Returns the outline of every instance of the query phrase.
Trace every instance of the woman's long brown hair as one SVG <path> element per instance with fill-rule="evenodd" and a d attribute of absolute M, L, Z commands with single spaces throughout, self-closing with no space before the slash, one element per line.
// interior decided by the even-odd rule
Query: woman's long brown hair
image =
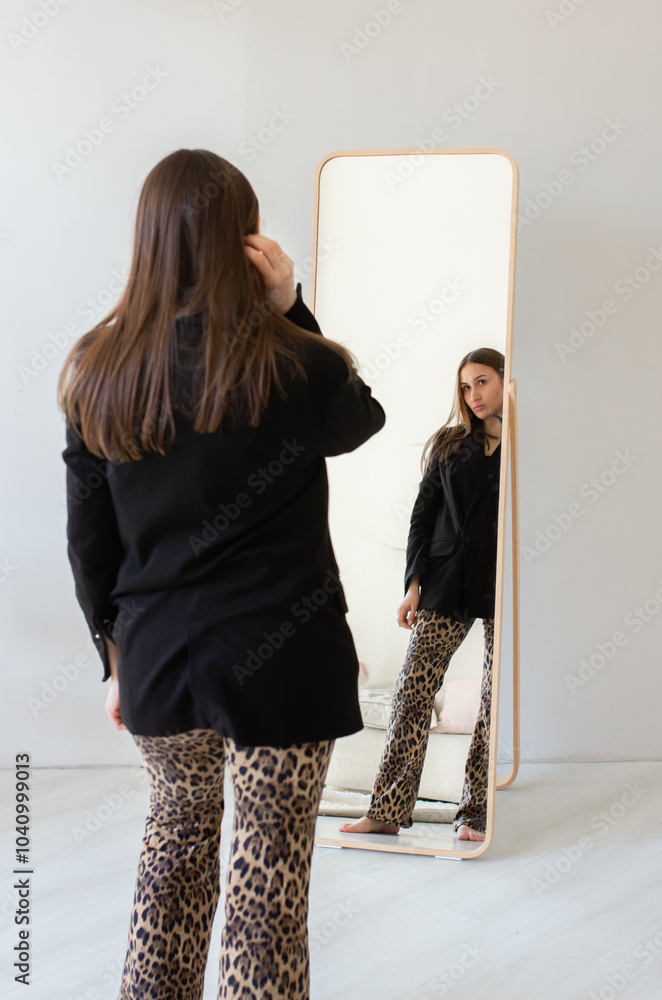
<path fill-rule="evenodd" d="M 259 202 L 250 184 L 241 171 L 212 151 L 181 149 L 163 158 L 148 174 L 138 200 L 130 278 L 118 303 L 97 325 L 78 340 L 66 358 L 58 385 L 58 404 L 92 453 L 113 461 L 139 460 L 148 451 L 166 452 L 175 437 L 173 371 L 176 316 L 204 314 L 204 376 L 193 428 L 202 433 L 258 425 L 274 384 L 282 397 L 287 396 L 281 376 L 285 370 L 302 379 L 307 376 L 299 354 L 306 341 L 322 339 L 286 320 L 265 295 L 259 275 L 246 256 L 243 236 L 258 232 Z M 350 376 L 356 369 L 354 356 L 339 344 L 324 337 L 323 344 L 344 359 Z M 183 290 L 193 288 L 192 296 L 184 303 Z"/>
<path fill-rule="evenodd" d="M 424 447 L 421 463 L 422 472 L 427 471 L 435 460 L 445 461 L 460 448 L 461 442 L 475 430 L 483 428 L 484 436 L 496 440 L 495 435 L 490 435 L 484 430 L 483 421 L 468 407 L 461 389 L 461 372 L 464 366 L 471 363 L 480 364 L 493 369 L 503 378 L 505 365 L 505 356 L 493 348 L 480 348 L 470 352 L 463 358 L 458 367 L 453 405 L 448 419 L 444 425 L 429 438 Z"/>

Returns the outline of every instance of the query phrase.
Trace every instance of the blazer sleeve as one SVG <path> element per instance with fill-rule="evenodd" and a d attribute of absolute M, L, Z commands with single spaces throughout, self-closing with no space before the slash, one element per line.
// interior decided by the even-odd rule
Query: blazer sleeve
<path fill-rule="evenodd" d="M 332 384 L 326 404 L 323 423 L 321 453 L 325 456 L 339 455 L 356 449 L 384 426 L 386 415 L 380 403 L 372 397 L 371 390 L 356 373 L 347 381 L 347 368 L 342 360 L 336 354 L 330 360 Z M 303 302 L 301 295 L 301 282 L 296 286 L 297 300 L 290 310 L 285 314 L 286 318 L 310 332 L 323 334 L 313 314 Z"/>
<path fill-rule="evenodd" d="M 66 422 L 66 447 L 62 454 L 66 468 L 67 523 L 68 556 L 73 574 L 76 594 L 104 668 L 103 681 L 108 680 L 110 673 L 105 637 L 113 639 L 113 626 L 119 610 L 110 595 L 116 584 L 118 571 L 124 555 L 108 480 L 108 462 L 90 453 L 83 441 L 71 424 Z"/>
<path fill-rule="evenodd" d="M 301 288 L 302 288 L 300 281 L 296 287 L 296 291 L 297 299 L 291 308 L 284 315 L 286 319 L 298 326 L 310 332 L 321 334 L 321 330 L 313 314 L 303 302 Z"/>
<path fill-rule="evenodd" d="M 407 592 L 412 575 L 426 573 L 428 569 L 428 551 L 437 515 L 443 501 L 443 495 L 439 463 L 437 460 L 426 472 L 420 484 L 417 498 L 412 511 L 406 555 L 405 586 L 405 593 Z"/>
<path fill-rule="evenodd" d="M 353 451 L 381 429 L 385 425 L 386 416 L 381 404 L 373 397 L 370 389 L 357 374 L 352 375 L 348 381 L 346 377 L 346 367 L 341 358 L 337 360 L 343 365 L 339 380 L 334 385 L 327 400 L 324 420 L 322 440 L 322 455 L 333 456 Z"/>

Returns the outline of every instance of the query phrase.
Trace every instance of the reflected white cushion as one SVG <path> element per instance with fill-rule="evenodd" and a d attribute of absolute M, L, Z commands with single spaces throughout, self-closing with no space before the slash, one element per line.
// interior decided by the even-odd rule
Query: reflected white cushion
<path fill-rule="evenodd" d="M 438 733 L 473 734 L 477 717 L 480 709 L 481 679 L 463 678 L 453 679 L 448 677 L 442 685 L 438 707 L 438 722 L 432 725 L 431 732 Z"/>
<path fill-rule="evenodd" d="M 374 688 L 359 690 L 359 700 L 363 723 L 365 727 L 387 730 L 390 718 L 394 690 L 390 688 Z M 430 725 L 435 726 L 437 722 L 437 716 L 433 707 Z"/>
<path fill-rule="evenodd" d="M 378 729 L 366 727 L 356 733 L 336 739 L 325 784 L 331 788 L 371 793 L 385 743 L 386 731 Z M 458 734 L 434 734 L 429 740 L 418 795 L 422 799 L 459 803 L 462 791 L 465 764 L 471 740 L 471 736 Z"/>

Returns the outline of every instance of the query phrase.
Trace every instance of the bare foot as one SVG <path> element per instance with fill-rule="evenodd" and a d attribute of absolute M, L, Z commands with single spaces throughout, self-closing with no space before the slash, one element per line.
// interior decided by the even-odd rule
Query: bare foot
<path fill-rule="evenodd" d="M 366 817 L 362 817 L 354 822 L 341 824 L 339 828 L 340 832 L 371 833 L 398 834 L 400 826 Z"/>
<path fill-rule="evenodd" d="M 456 836 L 458 840 L 483 841 L 485 840 L 485 833 L 473 829 L 464 823 L 456 830 Z"/>

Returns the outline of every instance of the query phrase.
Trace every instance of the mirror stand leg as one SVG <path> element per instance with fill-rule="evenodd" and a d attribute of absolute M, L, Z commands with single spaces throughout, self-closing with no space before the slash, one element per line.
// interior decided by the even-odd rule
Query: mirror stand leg
<path fill-rule="evenodd" d="M 513 762 L 511 771 L 496 782 L 496 789 L 501 790 L 513 783 L 518 773 L 520 762 L 520 659 L 519 636 L 519 528 L 518 505 L 518 466 L 516 380 L 511 380 L 508 393 L 511 476 L 511 507 L 513 614 L 513 632 L 512 641 L 513 663 L 513 699 L 512 703 L 513 747 Z"/>

